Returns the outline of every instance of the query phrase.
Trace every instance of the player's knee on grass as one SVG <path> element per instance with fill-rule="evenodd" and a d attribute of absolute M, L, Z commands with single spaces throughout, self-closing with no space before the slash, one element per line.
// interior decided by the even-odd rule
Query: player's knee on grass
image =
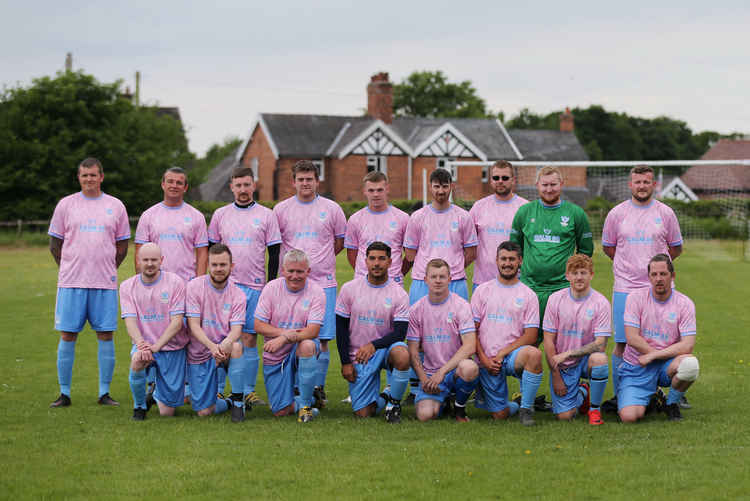
<path fill-rule="evenodd" d="M 176 408 L 168 406 L 162 403 L 157 401 L 160 416 L 169 417 L 171 417 L 175 415 Z"/>
<path fill-rule="evenodd" d="M 440 403 L 436 401 L 432 400 L 422 400 L 416 404 L 416 415 L 418 420 L 422 422 L 428 421 L 438 416 L 440 407 Z"/>
<path fill-rule="evenodd" d="M 619 410 L 619 415 L 622 422 L 627 423 L 632 423 L 636 422 L 642 418 L 645 414 L 645 406 L 627 406 Z"/>
<path fill-rule="evenodd" d="M 506 407 L 506 408 L 500 411 L 494 412 L 491 413 L 493 419 L 496 420 L 506 420 L 510 415 L 510 408 Z"/>
<path fill-rule="evenodd" d="M 604 365 L 608 364 L 608 360 L 606 354 L 599 352 L 595 352 L 597 353 L 592 353 L 589 357 L 589 368 L 596 366 Z"/>
<path fill-rule="evenodd" d="M 273 413 L 274 418 L 275 417 L 282 417 L 290 415 L 294 413 L 294 404 L 290 404 L 290 405 L 278 411 Z"/>
<path fill-rule="evenodd" d="M 299 343 L 297 349 L 297 357 L 311 357 L 315 356 L 316 352 L 316 347 L 314 342 L 310 340 L 304 340 Z"/>
<path fill-rule="evenodd" d="M 367 406 L 354 412 L 354 415 L 359 418 L 367 418 L 372 417 L 375 413 L 377 406 L 375 402 Z"/>
<path fill-rule="evenodd" d="M 409 356 L 408 351 L 405 347 L 401 346 L 397 346 L 391 349 L 389 357 L 389 363 L 394 369 L 404 371 L 408 370 L 410 367 L 410 360 Z"/>
<path fill-rule="evenodd" d="M 205 417 L 213 415 L 215 407 L 215 405 L 210 406 L 210 407 L 197 411 L 197 415 L 200 417 Z"/>
<path fill-rule="evenodd" d="M 469 359 L 464 360 L 460 361 L 456 371 L 459 377 L 465 381 L 469 382 L 475 380 L 479 374 L 479 370 L 478 366 L 474 361 Z"/>
<path fill-rule="evenodd" d="M 558 414 L 556 416 L 558 420 L 562 420 L 569 421 L 573 419 L 576 415 L 576 409 L 572 409 Z"/>

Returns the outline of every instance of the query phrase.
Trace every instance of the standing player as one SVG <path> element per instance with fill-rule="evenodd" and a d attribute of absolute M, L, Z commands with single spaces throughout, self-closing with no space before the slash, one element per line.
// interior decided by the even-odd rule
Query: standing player
<path fill-rule="evenodd" d="M 218 209 L 214 212 L 209 227 L 209 241 L 213 244 L 220 242 L 229 247 L 236 263 L 232 271 L 232 276 L 246 296 L 246 316 L 242 334 L 244 386 L 243 392 L 246 406 L 266 404 L 257 395 L 255 391 L 260 360 L 257 349 L 257 335 L 254 329 L 254 312 L 262 289 L 266 282 L 265 262 L 266 248 L 268 248 L 268 280 L 276 278 L 278 267 L 281 238 L 276 218 L 271 210 L 255 202 L 252 197 L 256 187 L 252 169 L 244 167 L 235 170 L 230 180 L 230 188 L 234 196 L 234 202 Z M 219 389 L 223 391 L 226 375 L 219 371 Z"/>
<path fill-rule="evenodd" d="M 156 366 L 156 379 L 158 383 L 155 397 L 161 415 L 174 416 L 175 408 L 183 404 L 186 370 L 186 346 L 189 340 L 183 321 L 185 306 L 185 281 L 176 274 L 160 270 L 163 259 L 159 246 L 153 243 L 145 243 L 138 254 L 140 273 L 123 282 L 120 287 L 121 314 L 133 344 L 129 377 L 130 386 L 134 401 L 134 420 L 145 420 L 147 410 L 146 391 L 146 367 Z"/>
<path fill-rule="evenodd" d="M 543 324 L 545 353 L 550 370 L 550 388 L 554 413 L 562 420 L 574 419 L 578 410 L 582 414 L 587 414 L 591 425 L 602 425 L 600 408 L 608 376 L 607 358 L 605 353 L 607 340 L 611 333 L 610 305 L 604 296 L 590 287 L 594 272 L 592 259 L 579 253 L 567 259 L 566 276 L 571 288 L 555 292 L 549 298 Z M 580 384 L 580 378 L 590 379 L 590 384 Z"/>
<path fill-rule="evenodd" d="M 278 417 L 298 412 L 298 422 L 310 422 L 313 418 L 313 392 L 317 368 L 316 356 L 317 352 L 316 339 L 324 320 L 326 298 L 323 289 L 308 277 L 311 271 L 308 258 L 303 251 L 293 249 L 284 254 L 282 265 L 282 277 L 269 282 L 261 293 L 255 313 L 255 331 L 264 337 L 263 370 L 266 388 L 272 413 Z M 295 383 L 298 378 L 299 399 L 295 399 Z"/>
<path fill-rule="evenodd" d="M 432 172 L 429 179 L 432 198 L 431 204 L 414 212 L 410 218 L 404 240 L 405 254 L 403 266 L 404 274 L 413 265 L 411 286 L 409 291 L 410 303 L 414 304 L 421 298 L 428 294 L 428 288 L 425 282 L 426 266 L 431 259 L 438 258 L 445 260 L 449 264 L 450 274 L 450 290 L 468 301 L 468 292 L 465 269 L 476 259 L 476 248 L 478 243 L 476 229 L 469 213 L 463 209 L 452 204 L 449 197 L 452 189 L 451 175 L 447 170 L 439 168 Z"/>
<path fill-rule="evenodd" d="M 643 417 L 651 395 L 660 387 L 671 387 L 666 401 L 666 414 L 671 421 L 682 420 L 679 403 L 680 399 L 700 374 L 698 359 L 692 355 L 696 333 L 696 319 L 694 303 L 686 296 L 673 289 L 672 284 L 675 275 L 673 265 L 667 254 L 656 254 L 648 264 L 647 270 L 651 287 L 630 293 L 627 298 L 624 317 L 627 343 L 624 353 L 624 361 L 619 370 L 620 380 L 618 398 L 619 416 L 623 422 L 635 422 Z"/>
<path fill-rule="evenodd" d="M 371 417 L 384 406 L 386 422 L 400 423 L 401 399 L 408 383 L 410 362 L 406 344 L 403 342 L 407 332 L 409 307 L 408 295 L 400 285 L 389 278 L 389 271 L 392 267 L 391 248 L 383 242 L 376 241 L 368 245 L 366 252 L 366 262 L 368 273 L 365 277 L 357 277 L 342 286 L 336 305 L 337 342 L 342 368 L 342 375 L 349 383 L 349 392 L 352 397 L 352 409 L 357 417 Z M 392 374 L 389 387 L 380 396 L 380 373 L 383 369 Z"/>
<path fill-rule="evenodd" d="M 328 342 L 335 337 L 336 269 L 336 256 L 343 248 L 346 229 L 346 218 L 340 206 L 331 200 L 318 195 L 319 179 L 318 167 L 310 161 L 304 160 L 296 163 L 292 168 L 293 182 L 297 194 L 281 202 L 274 207 L 282 237 L 282 254 L 292 249 L 299 249 L 304 251 L 308 257 L 311 269 L 310 280 L 322 287 L 326 296 L 326 308 L 324 322 L 319 334 L 320 352 L 318 357 L 315 387 L 316 401 L 318 405 L 325 405 L 326 397 L 324 388 L 330 359 Z"/>
<path fill-rule="evenodd" d="M 490 183 L 495 193 L 476 201 L 469 212 L 476 227 L 478 239 L 477 255 L 473 275 L 473 291 L 482 283 L 493 280 L 497 277 L 497 261 L 496 257 L 498 245 L 510 237 L 513 219 L 517 209 L 528 201 L 514 193 L 514 189 L 517 178 L 516 170 L 509 162 L 502 160 L 494 164 L 490 169 Z"/>
<path fill-rule="evenodd" d="M 205 218 L 202 213 L 184 201 L 184 194 L 188 191 L 187 176 L 181 167 L 171 167 L 164 172 L 161 183 L 164 199 L 143 212 L 138 222 L 135 238 L 135 273 L 141 272 L 138 256 L 142 245 L 151 242 L 160 246 L 164 260 L 161 269 L 178 275 L 186 281 L 206 273 L 208 240 Z"/>
<path fill-rule="evenodd" d="M 191 340 L 188 346 L 188 376 L 191 392 L 191 405 L 200 417 L 222 413 L 231 405 L 232 422 L 244 421 L 243 382 L 242 349 L 239 340 L 245 317 L 245 295 L 230 276 L 233 265 L 231 251 L 224 244 L 216 244 L 209 249 L 208 264 L 208 274 L 188 282 L 186 294 L 186 313 Z M 217 399 L 218 383 L 216 366 L 222 364 L 227 365 L 232 390 L 231 401 Z"/>
<path fill-rule="evenodd" d="M 476 406 L 488 410 L 494 419 L 506 419 L 518 411 L 520 422 L 527 427 L 536 424 L 533 418 L 535 397 L 542 380 L 542 356 L 540 350 L 534 346 L 539 325 L 538 300 L 533 291 L 519 280 L 518 271 L 523 262 L 520 245 L 506 240 L 499 245 L 496 254 L 496 279 L 483 283 L 474 291 L 471 302 L 472 312 L 478 335 L 477 352 L 480 363 L 478 392 Z M 520 406 L 515 402 L 508 400 L 507 375 L 520 379 L 522 394 Z"/>
<path fill-rule="evenodd" d="M 610 408 L 616 409 L 619 378 L 618 373 L 626 343 L 625 327 L 623 320 L 626 300 L 629 293 L 639 290 L 651 288 L 646 269 L 650 258 L 659 253 L 668 253 L 672 261 L 682 253 L 682 238 L 678 221 L 674 212 L 670 207 L 653 198 L 655 182 L 653 168 L 646 166 L 635 166 L 630 173 L 629 186 L 632 194 L 631 199 L 616 206 L 608 213 L 603 227 L 602 242 L 603 251 L 613 262 L 614 285 L 612 298 L 615 348 L 612 354 L 612 379 L 615 397 L 608 403 Z"/>
<path fill-rule="evenodd" d="M 448 397 L 455 392 L 455 420 L 461 422 L 469 421 L 465 408 L 467 400 L 477 386 L 478 366 L 471 358 L 476 351 L 476 335 L 470 306 L 464 299 L 450 290 L 451 272 L 448 263 L 441 259 L 432 259 L 426 263 L 425 278 L 428 288 L 428 294 L 414 304 L 409 313 L 409 323 L 407 335 L 408 349 L 412 366 L 420 381 L 415 400 L 417 418 L 421 421 L 427 421 L 441 415 L 449 406 Z M 424 362 L 420 353 L 420 345 L 424 353 Z"/>
<path fill-rule="evenodd" d="M 590 256 L 594 253 L 592 235 L 588 219 L 582 208 L 568 201 L 561 200 L 563 181 L 561 172 L 555 167 L 546 166 L 537 171 L 536 184 L 540 199 L 526 204 L 519 208 L 514 218 L 510 240 L 520 244 L 524 256 L 521 271 L 521 281 L 530 287 L 539 297 L 540 321 L 544 319 L 544 313 L 548 298 L 553 293 L 569 286 L 565 273 L 567 259 L 576 252 Z M 543 339 L 540 332 L 537 344 Z"/>
<path fill-rule="evenodd" d="M 385 174 L 377 171 L 371 171 L 365 176 L 363 182 L 363 192 L 369 205 L 350 216 L 347 225 L 346 236 L 344 244 L 347 250 L 347 258 L 350 264 L 355 271 L 355 276 L 366 276 L 368 272 L 365 253 L 368 247 L 372 242 L 379 241 L 384 243 L 390 248 L 392 263 L 387 275 L 396 282 L 401 283 L 403 278 L 402 267 L 402 251 L 404 236 L 409 219 L 406 213 L 388 204 L 388 180 Z"/>
<path fill-rule="evenodd" d="M 98 339 L 99 387 L 98 404 L 114 406 L 120 405 L 108 394 L 115 363 L 113 333 L 117 327 L 117 269 L 127 254 L 130 229 L 127 213 L 121 201 L 102 192 L 103 170 L 101 163 L 96 158 L 86 158 L 78 167 L 77 175 L 82 191 L 65 197 L 58 202 L 50 223 L 50 251 L 59 268 L 57 297 L 55 311 L 55 329 L 61 333 L 57 357 L 57 365 L 60 396 L 49 406 L 62 407 L 71 405 L 70 392 L 77 336 L 88 320 Z"/>

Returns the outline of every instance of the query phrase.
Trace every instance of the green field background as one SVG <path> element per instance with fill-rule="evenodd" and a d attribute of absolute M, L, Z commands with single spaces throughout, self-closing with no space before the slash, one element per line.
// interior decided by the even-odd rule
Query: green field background
<path fill-rule="evenodd" d="M 333 346 L 327 388 L 330 405 L 315 422 L 302 426 L 292 418 L 272 418 L 267 407 L 256 407 L 243 424 L 231 424 L 228 415 L 199 419 L 183 408 L 175 419 L 160 418 L 154 409 L 145 422 L 132 422 L 132 399 L 128 385 L 129 340 L 122 322 L 115 336 L 117 360 L 111 394 L 123 404 L 120 408 L 102 408 L 96 404 L 97 388 L 96 338 L 88 328 L 78 337 L 70 408 L 52 410 L 47 407 L 58 394 L 55 359 L 59 335 L 52 329 L 57 268 L 45 247 L 0 246 L 0 499 L 510 499 L 750 499 L 750 397 L 748 390 L 750 333 L 750 264 L 739 259 L 740 250 L 717 241 L 689 241 L 677 263 L 677 288 L 695 300 L 698 317 L 697 354 L 701 364 L 701 377 L 687 395 L 692 405 L 680 423 L 669 423 L 660 415 L 636 425 L 619 425 L 613 415 L 604 415 L 605 425 L 591 428 L 584 419 L 558 424 L 549 413 L 537 413 L 537 427 L 523 429 L 516 419 L 496 424 L 484 412 L 469 408 L 470 423 L 460 424 L 447 420 L 421 424 L 414 419 L 414 408 L 405 408 L 405 421 L 395 427 L 379 419 L 357 420 L 340 400 L 348 394 Z M 594 287 L 609 297 L 612 283 L 611 264 L 596 245 Z M 338 259 L 339 284 L 353 276 L 342 252 Z M 119 271 L 121 280 L 133 275 L 132 251 Z M 546 377 L 539 393 L 550 394 Z M 265 390 L 259 377 L 259 393 L 265 400 Z"/>

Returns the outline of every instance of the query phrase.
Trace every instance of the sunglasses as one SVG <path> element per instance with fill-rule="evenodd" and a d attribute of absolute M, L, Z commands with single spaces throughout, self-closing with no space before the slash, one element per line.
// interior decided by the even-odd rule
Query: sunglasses
<path fill-rule="evenodd" d="M 492 180 L 497 181 L 501 180 L 503 181 L 507 181 L 511 179 L 511 177 L 506 175 L 502 176 L 497 175 L 493 175 L 492 178 Z"/>

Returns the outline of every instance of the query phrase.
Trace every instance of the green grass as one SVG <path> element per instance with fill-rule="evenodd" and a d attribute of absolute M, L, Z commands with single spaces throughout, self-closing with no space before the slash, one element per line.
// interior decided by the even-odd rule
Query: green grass
<path fill-rule="evenodd" d="M 153 410 L 143 424 L 130 421 L 132 402 L 127 381 L 129 340 L 122 324 L 116 335 L 117 364 L 111 393 L 124 404 L 119 409 L 96 406 L 97 372 L 95 337 L 87 328 L 78 339 L 71 408 L 52 410 L 47 406 L 57 395 L 55 359 L 58 335 L 52 330 L 56 269 L 46 248 L 0 248 L 0 388 L 0 497 L 5 498 L 138 498 L 421 499 L 733 499 L 750 497 L 750 478 L 747 473 L 750 356 L 745 326 L 750 325 L 750 310 L 746 307 L 750 278 L 750 264 L 729 258 L 716 242 L 688 242 L 677 264 L 677 287 L 696 301 L 699 329 L 696 353 L 701 362 L 701 377 L 688 394 L 694 408 L 683 412 L 686 420 L 675 425 L 658 416 L 634 426 L 618 425 L 612 416 L 605 416 L 606 425 L 594 429 L 582 420 L 557 424 L 550 415 L 537 413 L 538 427 L 525 430 L 515 421 L 494 424 L 484 413 L 470 408 L 471 423 L 461 425 L 447 421 L 417 423 L 410 407 L 401 426 L 390 426 L 378 419 L 355 420 L 340 399 L 347 395 L 335 353 L 332 357 L 327 388 L 331 404 L 317 421 L 302 427 L 291 418 L 273 419 L 266 407 L 257 407 L 243 424 L 232 426 L 227 415 L 200 420 L 184 409 L 175 419 L 160 419 Z M 611 267 L 597 246 L 595 287 L 609 296 L 612 281 Z M 352 276 L 342 253 L 337 264 L 339 281 L 347 280 Z M 121 280 L 133 274 L 131 257 L 121 266 Z M 541 389 L 549 395 L 546 380 Z"/>

